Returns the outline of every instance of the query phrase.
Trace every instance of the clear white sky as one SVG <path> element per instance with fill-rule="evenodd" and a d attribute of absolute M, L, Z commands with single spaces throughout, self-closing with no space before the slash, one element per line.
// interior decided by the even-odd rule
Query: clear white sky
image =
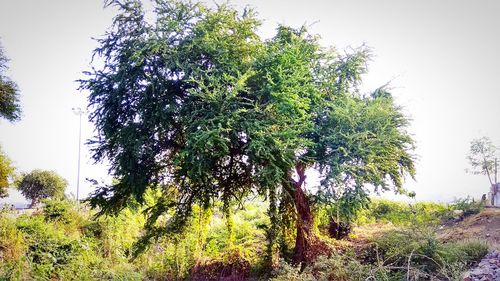
<path fill-rule="evenodd" d="M 447 201 L 468 195 L 479 197 L 489 189 L 486 177 L 465 174 L 468 164 L 465 157 L 471 139 L 485 135 L 500 145 L 499 109 L 500 103 L 500 54 L 500 2 L 495 0 L 470 1 L 458 0 L 422 0 L 414 1 L 392 0 L 323 0 L 294 1 L 274 0 L 233 1 L 237 7 L 254 6 L 265 21 L 261 31 L 264 37 L 271 37 L 278 22 L 298 27 L 303 24 L 311 25 L 310 31 L 321 35 L 324 45 L 333 45 L 340 49 L 365 43 L 373 49 L 374 56 L 369 73 L 365 78 L 365 89 L 372 89 L 390 81 L 398 101 L 413 119 L 410 130 L 417 142 L 417 181 L 408 181 L 406 187 L 417 192 L 417 199 Z M 8 74 L 20 86 L 23 115 L 22 121 L 12 124 L 0 119 L 0 144 L 21 172 L 38 168 L 55 170 L 69 181 L 71 192 L 75 193 L 76 185 L 78 133 L 78 117 L 72 113 L 71 107 L 86 106 L 86 93 L 78 93 L 76 80 L 83 77 L 81 72 L 88 69 L 91 52 L 97 45 L 91 38 L 101 36 L 110 24 L 114 13 L 112 9 L 103 10 L 102 0 L 0 0 L 0 40 L 10 61 Z M 93 165 L 88 152 L 85 147 L 82 151 L 81 177 L 101 178 L 106 176 L 106 167 Z M 89 122 L 83 122 L 83 139 L 91 138 L 93 127 Z M 82 195 L 91 192 L 88 183 L 81 182 Z"/>

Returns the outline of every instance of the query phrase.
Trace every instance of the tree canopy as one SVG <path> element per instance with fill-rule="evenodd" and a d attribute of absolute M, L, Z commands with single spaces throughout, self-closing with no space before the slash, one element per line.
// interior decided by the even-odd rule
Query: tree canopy
<path fill-rule="evenodd" d="M 473 174 L 479 174 L 486 175 L 491 185 L 496 184 L 497 182 L 497 148 L 488 137 L 481 137 L 471 141 L 469 155 L 468 153 L 467 158 L 472 168 L 467 171 Z"/>
<path fill-rule="evenodd" d="M 65 197 L 64 193 L 66 188 L 68 184 L 66 180 L 53 171 L 41 170 L 36 169 L 30 172 L 31 173 L 24 174 L 18 179 L 17 186 L 18 190 L 28 199 L 32 200 L 31 207 L 33 207 L 40 202 L 40 200 L 48 198 L 61 199 Z"/>
<path fill-rule="evenodd" d="M 10 183 L 14 175 L 15 170 L 13 166 L 12 165 L 11 161 L 8 157 L 3 151 L 0 146 L 0 198 L 6 197 L 8 194 L 8 189 L 10 185 Z"/>
<path fill-rule="evenodd" d="M 7 69 L 7 64 L 8 60 L 5 54 L 1 45 L 0 46 L 0 117 L 2 117 L 9 121 L 18 121 L 21 117 L 21 113 L 19 96 L 19 92 L 17 84 L 4 74 Z"/>
<path fill-rule="evenodd" d="M 285 202 L 293 204 L 297 228 L 295 261 L 306 261 L 312 238 L 312 216 L 309 205 L 311 195 L 305 187 L 306 169 L 317 169 L 320 173 L 322 195 L 350 191 L 367 195 L 370 186 L 378 190 L 402 190 L 404 175 L 414 175 L 412 150 L 414 142 L 406 131 L 408 120 L 385 87 L 362 95 L 358 89 L 371 53 L 365 46 L 344 54 L 319 45 L 317 36 L 309 34 L 305 28 L 278 27 L 274 38 L 263 40 L 257 33 L 260 22 L 251 8 L 240 12 L 225 4 L 210 8 L 199 3 L 184 1 L 155 1 L 153 21 L 147 19 L 140 1 L 108 1 L 120 9 L 113 25 L 99 43 L 93 55 L 104 60 L 104 65 L 93 68 L 81 82 L 81 89 L 89 91 L 90 120 L 96 125 L 97 135 L 89 141 L 96 161 L 110 161 L 110 174 L 118 180 L 110 185 L 102 185 L 92 196 L 91 203 L 105 213 L 113 213 L 122 209 L 132 200 L 142 203 L 147 189 L 163 190 L 164 196 L 148 210 L 148 237 L 157 237 L 169 232 L 181 230 L 195 204 L 207 207 L 218 199 L 224 202 L 225 209 L 250 194 L 257 193 L 267 197 L 271 203 L 269 213 L 275 234 L 280 221 L 277 207 Z M 166 223 L 158 223 L 157 218 L 171 213 Z"/>

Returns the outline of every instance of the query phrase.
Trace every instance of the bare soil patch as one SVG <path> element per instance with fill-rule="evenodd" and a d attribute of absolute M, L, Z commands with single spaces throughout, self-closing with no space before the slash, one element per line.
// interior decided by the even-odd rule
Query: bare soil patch
<path fill-rule="evenodd" d="M 447 224 L 441 229 L 438 232 L 439 237 L 445 241 L 451 241 L 469 239 L 480 239 L 488 241 L 492 247 L 499 249 L 500 247 L 500 208 L 486 208 L 480 213 L 466 218 L 461 221 Z"/>

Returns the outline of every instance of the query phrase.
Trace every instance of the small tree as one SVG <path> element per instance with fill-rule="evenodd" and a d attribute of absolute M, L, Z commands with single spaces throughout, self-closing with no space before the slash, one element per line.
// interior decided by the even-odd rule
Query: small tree
<path fill-rule="evenodd" d="M 482 138 L 475 139 L 471 141 L 470 150 L 469 154 L 467 158 L 472 168 L 466 171 L 472 174 L 476 174 L 486 175 L 491 185 L 498 183 L 497 176 L 497 161 L 496 154 L 498 149 L 491 141 L 488 137 L 480 137 Z"/>
<path fill-rule="evenodd" d="M 48 198 L 60 199 L 64 197 L 64 192 L 68 184 L 66 180 L 53 171 L 39 170 L 33 170 L 32 172 L 23 175 L 17 183 L 17 187 L 23 195 L 28 199 L 32 200 L 30 207 L 32 208 L 38 204 L 40 200 Z"/>
<path fill-rule="evenodd" d="M 11 163 L 10 159 L 7 156 L 2 150 L 0 146 L 0 198 L 5 198 L 8 194 L 8 188 L 10 183 L 10 179 L 14 176 L 14 172 L 15 170 Z"/>
<path fill-rule="evenodd" d="M 8 60 L 3 51 L 3 50 L 0 44 L 0 116 L 10 121 L 16 121 L 20 119 L 21 115 L 21 111 L 19 101 L 19 93 L 17 84 L 8 77 L 4 75 L 4 71 L 7 69 L 7 65 Z"/>

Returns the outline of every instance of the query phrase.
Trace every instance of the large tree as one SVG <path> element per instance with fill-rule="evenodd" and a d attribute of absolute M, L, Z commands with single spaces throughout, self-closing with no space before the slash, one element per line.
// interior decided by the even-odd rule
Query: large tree
<path fill-rule="evenodd" d="M 23 195 L 23 196 L 32 201 L 29 207 L 33 208 L 43 199 L 49 198 L 60 199 L 64 198 L 64 193 L 68 184 L 66 180 L 53 171 L 43 170 L 34 170 L 29 173 L 24 174 L 18 179 L 16 184 L 18 189 Z"/>
<path fill-rule="evenodd" d="M 19 96 L 19 92 L 17 84 L 4 74 L 7 69 L 7 64 L 8 60 L 4 53 L 2 46 L 0 44 L 0 116 L 10 121 L 16 121 L 20 119 L 21 115 L 20 103 Z"/>
<path fill-rule="evenodd" d="M 296 222 L 295 262 L 307 262 L 316 239 L 312 230 L 311 195 L 305 187 L 307 169 L 316 169 L 321 173 L 323 194 L 349 190 L 363 194 L 368 193 L 367 184 L 377 189 L 401 189 L 404 175 L 414 173 L 412 154 L 413 141 L 405 131 L 408 121 L 387 91 L 382 88 L 366 95 L 359 94 L 358 88 L 370 53 L 364 47 L 342 55 L 331 49 L 325 49 L 304 28 L 296 29 L 280 26 L 274 38 L 264 41 L 255 33 L 260 24 L 252 10 L 247 9 L 240 13 L 224 4 L 211 9 L 198 3 L 156 0 L 153 21 L 147 21 L 140 1 L 108 1 L 120 9 L 113 26 L 102 39 L 94 55 L 101 58 L 104 64 L 87 73 L 87 78 L 81 81 L 81 88 L 89 91 L 90 119 L 97 127 L 97 135 L 90 143 L 95 161 L 109 160 L 111 167 L 110 172 L 117 180 L 114 184 L 101 186 L 92 196 L 91 203 L 105 213 L 118 212 L 132 200 L 142 203 L 147 188 L 164 190 L 164 197 L 148 210 L 147 238 L 160 236 L 173 231 L 180 231 L 189 217 L 194 203 L 207 207 L 217 199 L 223 200 L 225 212 L 230 215 L 230 206 L 248 194 L 257 193 L 269 197 L 272 244 L 280 224 L 278 206 L 289 205 Z M 158 218 L 167 213 L 172 214 L 166 223 L 157 223 Z"/>

